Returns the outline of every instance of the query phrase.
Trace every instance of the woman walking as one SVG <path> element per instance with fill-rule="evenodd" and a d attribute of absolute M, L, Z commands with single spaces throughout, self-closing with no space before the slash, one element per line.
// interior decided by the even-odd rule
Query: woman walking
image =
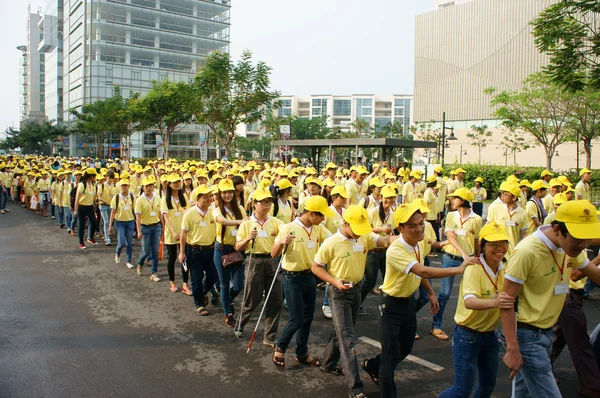
<path fill-rule="evenodd" d="M 139 276 L 143 276 L 143 264 L 145 259 L 151 256 L 152 262 L 150 279 L 154 282 L 161 282 L 157 274 L 158 266 L 158 253 L 161 235 L 163 230 L 159 216 L 160 206 L 160 198 L 154 193 L 155 185 L 155 178 L 146 177 L 142 181 L 143 194 L 137 199 L 135 204 L 136 224 L 138 235 L 138 239 L 142 239 L 142 245 L 143 249 L 138 258 L 137 271 Z"/>
<path fill-rule="evenodd" d="M 111 210 L 108 233 L 112 233 L 113 221 L 117 231 L 117 246 L 115 256 L 115 263 L 120 264 L 120 255 L 123 247 L 126 247 L 126 266 L 130 269 L 134 268 L 132 262 L 133 240 L 133 236 L 136 227 L 134 213 L 135 199 L 132 193 L 129 192 L 130 181 L 127 179 L 123 179 L 116 184 L 121 192 L 113 197 L 110 204 Z"/>
<path fill-rule="evenodd" d="M 111 242 L 109 230 L 112 225 L 110 222 L 111 209 L 110 205 L 113 199 L 119 191 L 119 188 L 115 186 L 115 175 L 113 171 L 109 170 L 106 176 L 106 181 L 98 186 L 98 200 L 100 212 L 103 223 L 103 229 L 106 246 L 110 246 Z"/>
<path fill-rule="evenodd" d="M 96 197 L 96 177 L 97 173 L 94 168 L 87 168 L 81 178 L 81 182 L 78 184 L 75 199 L 73 216 L 78 219 L 79 226 L 78 230 L 80 249 L 85 249 L 84 239 L 85 221 L 87 217 L 89 223 L 88 230 L 88 236 L 87 241 L 93 245 L 97 244 L 94 238 L 94 232 L 96 229 L 97 222 L 94 210 L 94 204 Z"/>
<path fill-rule="evenodd" d="M 292 204 L 290 196 L 293 185 L 291 183 L 287 178 L 281 178 L 275 185 L 274 203 L 272 209 L 272 213 L 271 215 L 287 224 L 295 218 L 296 212 Z"/>

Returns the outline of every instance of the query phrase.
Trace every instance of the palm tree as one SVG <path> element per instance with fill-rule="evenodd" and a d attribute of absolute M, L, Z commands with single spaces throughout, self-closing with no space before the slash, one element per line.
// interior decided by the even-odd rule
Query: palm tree
<path fill-rule="evenodd" d="M 392 122 L 391 122 L 384 126 L 383 125 L 382 131 L 385 132 L 385 137 L 394 138 L 398 138 L 403 137 L 404 133 L 404 127 L 403 125 L 400 121 L 396 120 Z"/>
<path fill-rule="evenodd" d="M 357 118 L 354 122 L 350 123 L 349 126 L 359 137 L 364 137 L 370 135 L 373 130 L 372 124 L 368 121 L 364 119 L 360 118 Z"/>

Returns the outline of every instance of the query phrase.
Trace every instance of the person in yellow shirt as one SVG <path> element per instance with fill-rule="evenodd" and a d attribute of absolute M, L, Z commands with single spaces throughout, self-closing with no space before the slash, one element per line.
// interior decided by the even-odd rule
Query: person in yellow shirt
<path fill-rule="evenodd" d="M 479 234 L 482 227 L 482 221 L 481 217 L 474 213 L 469 202 L 473 200 L 473 194 L 468 188 L 459 188 L 447 196 L 451 198 L 452 211 L 446 215 L 445 232 L 450 244 L 443 248 L 444 254 L 442 258 L 442 268 L 448 268 L 457 267 L 467 259 L 479 255 Z M 437 298 L 439 303 L 440 309 L 433 317 L 432 328 L 431 334 L 439 340 L 448 340 L 449 338 L 446 333 L 441 329 L 445 307 L 451 295 L 454 281 L 454 277 L 452 277 L 442 279 L 440 293 Z"/>
<path fill-rule="evenodd" d="M 556 214 L 556 209 L 563 203 L 567 201 L 566 196 L 564 193 L 556 193 L 558 194 L 554 195 L 553 202 L 554 206 L 552 211 L 548 214 L 544 220 L 544 225 L 548 225 L 552 223 L 552 221 L 554 221 Z"/>
<path fill-rule="evenodd" d="M 97 173 L 94 168 L 89 168 L 85 170 L 77 187 L 76 195 L 74 205 L 73 217 L 78 220 L 78 230 L 80 249 L 85 249 L 86 247 L 83 240 L 86 217 L 88 220 L 88 235 L 87 242 L 96 245 L 96 242 L 94 238 L 94 232 L 97 228 L 97 221 L 94 209 L 94 204 L 96 200 L 96 179 Z"/>
<path fill-rule="evenodd" d="M 64 223 L 67 229 L 67 233 L 72 236 L 72 231 L 73 217 L 71 205 L 71 194 L 74 184 L 71 180 L 72 173 L 69 169 L 65 174 L 65 177 L 61 185 L 60 201 L 60 205 L 62 208 L 64 220 Z"/>
<path fill-rule="evenodd" d="M 579 171 L 580 181 L 576 184 L 575 189 L 575 195 L 577 200 L 590 200 L 590 184 L 592 179 L 591 174 L 591 170 L 585 168 Z"/>
<path fill-rule="evenodd" d="M 364 275 L 367 253 L 377 247 L 386 247 L 397 238 L 388 236 L 383 237 L 372 232 L 372 228 L 368 221 L 368 215 L 365 209 L 357 205 L 350 205 L 344 213 L 344 223 L 340 230 L 324 242 L 318 250 L 314 258 L 311 269 L 317 277 L 331 285 L 330 294 L 330 301 L 334 330 L 325 350 L 322 368 L 323 371 L 345 376 L 346 385 L 350 390 L 350 397 L 360 397 L 363 392 L 363 384 L 360 378 L 357 358 L 354 349 L 354 328 L 358 315 L 361 300 L 360 283 Z M 343 369 L 337 364 L 341 360 Z"/>
<path fill-rule="evenodd" d="M 141 183 L 143 192 L 137 199 L 135 203 L 136 227 L 138 234 L 138 239 L 142 239 L 142 250 L 138 258 L 136 270 L 140 277 L 143 273 L 143 264 L 146 259 L 151 257 L 152 261 L 150 280 L 159 283 L 161 279 L 157 276 L 158 266 L 158 252 L 163 228 L 160 216 L 160 206 L 161 200 L 155 192 L 155 180 L 151 177 L 145 177 Z"/>
<path fill-rule="evenodd" d="M 498 337 L 496 330 L 500 323 L 500 310 L 513 308 L 515 299 L 502 291 L 504 279 L 504 266 L 503 261 L 508 249 L 508 237 L 503 226 L 496 222 L 490 222 L 483 227 L 480 234 L 481 242 L 481 253 L 479 260 L 481 264 L 468 267 L 465 271 L 461 282 L 457 308 L 455 316 L 456 327 L 453 335 L 454 385 L 441 393 L 440 398 L 470 396 L 477 375 L 478 380 L 475 395 L 490 397 L 495 387 L 497 377 L 499 348 Z"/>
<path fill-rule="evenodd" d="M 561 192 L 562 183 L 556 179 L 551 179 L 548 184 L 549 190 L 547 194 L 543 200 L 544 206 L 546 213 L 550 214 L 554 209 L 553 199 L 554 195 Z"/>
<path fill-rule="evenodd" d="M 332 217 L 334 212 L 328 207 L 326 199 L 320 196 L 312 196 L 305 201 L 304 211 L 293 221 L 281 227 L 270 255 L 274 258 L 282 256 L 283 284 L 288 305 L 289 319 L 276 343 L 272 360 L 277 367 L 285 367 L 285 353 L 293 336 L 297 333 L 295 355 L 296 361 L 302 364 L 317 367 L 321 366 L 321 362 L 308 353 L 308 342 L 315 309 L 316 297 L 316 288 L 314 276 L 311 271 L 312 261 L 320 246 L 331 234 L 321 223 L 325 216 Z"/>
<path fill-rule="evenodd" d="M 232 328 L 236 325 L 233 315 L 233 301 L 242 290 L 244 281 L 244 269 L 243 265 L 224 267 L 222 261 L 222 256 L 235 252 L 235 245 L 239 227 L 243 221 L 247 218 L 244 208 L 236 203 L 234 199 L 235 188 L 231 179 L 222 179 L 218 185 L 218 191 L 216 205 L 214 211 L 214 215 L 216 223 L 216 240 L 214 254 L 214 262 L 220 283 L 220 298 L 224 313 L 226 326 Z"/>
<path fill-rule="evenodd" d="M 368 212 L 372 209 L 379 206 L 382 199 L 381 196 L 381 192 L 382 188 L 386 185 L 380 178 L 376 177 L 370 180 L 368 189 L 367 196 L 359 201 L 358 205 L 364 207 Z"/>
<path fill-rule="evenodd" d="M 404 183 L 408 182 L 411 170 L 407 167 L 407 163 L 405 162 L 401 162 L 400 166 L 398 169 L 397 174 L 399 183 L 406 184 Z"/>
<path fill-rule="evenodd" d="M 424 252 L 425 220 L 420 203 L 415 202 L 411 204 L 398 206 L 394 214 L 394 224 L 400 232 L 399 238 L 389 246 L 386 262 L 386 275 L 381 290 L 379 310 L 381 315 L 379 324 L 381 345 L 381 355 L 361 361 L 361 367 L 381 389 L 381 397 L 397 397 L 394 373 L 397 364 L 410 354 L 415 339 L 416 327 L 416 307 L 415 292 L 423 285 L 428 292 L 431 313 L 435 313 L 440 309 L 433 290 L 426 278 L 442 278 L 462 274 L 468 265 L 478 261 L 474 258 L 469 258 L 457 267 L 443 269 L 423 266 L 422 259 Z"/>
<path fill-rule="evenodd" d="M 65 176 L 63 172 L 59 172 L 57 175 L 57 179 L 53 183 L 53 188 L 55 188 L 51 191 L 52 197 L 52 201 L 53 205 L 56 210 L 56 217 L 60 228 L 62 229 L 65 227 L 64 218 L 65 214 L 62 205 L 62 192 L 63 184 Z"/>
<path fill-rule="evenodd" d="M 43 172 L 42 177 L 37 183 L 37 187 L 39 199 L 40 212 L 43 217 L 48 217 L 48 204 L 51 203 L 50 194 L 51 185 L 51 181 L 47 172 Z"/>
<path fill-rule="evenodd" d="M 368 174 L 367 169 L 363 166 L 359 166 L 357 170 L 355 179 L 351 179 L 347 181 L 345 186 L 349 197 L 348 201 L 348 205 L 357 205 L 361 199 L 365 198 L 368 188 L 368 184 L 365 180 Z"/>
<path fill-rule="evenodd" d="M 135 196 L 129 191 L 130 181 L 127 179 L 122 179 L 116 185 L 120 192 L 112 198 L 110 203 L 111 213 L 109 223 L 109 234 L 112 233 L 113 222 L 117 231 L 117 245 L 115 253 L 115 263 L 120 264 L 120 255 L 124 246 L 126 249 L 126 266 L 130 269 L 135 268 L 132 263 L 133 247 L 133 235 L 136 230 L 134 210 L 135 206 Z"/>
<path fill-rule="evenodd" d="M 110 170 L 107 173 L 105 182 L 98 185 L 98 192 L 97 192 L 99 208 L 103 223 L 103 231 L 104 233 L 106 246 L 111 246 L 111 241 L 109 231 L 109 226 L 111 209 L 110 206 L 112 199 L 119 193 L 119 188 L 115 186 L 116 178 L 114 171 Z"/>
<path fill-rule="evenodd" d="M 517 205 L 517 201 L 522 191 L 517 184 L 506 181 L 500 185 L 499 190 L 501 193 L 501 197 L 502 204 L 496 206 L 488 212 L 488 222 L 493 221 L 497 221 L 505 226 L 509 238 L 509 256 L 516 246 L 526 235 L 526 231 L 528 227 L 527 212 Z"/>
<path fill-rule="evenodd" d="M 320 195 L 323 185 L 321 181 L 317 178 L 312 177 L 308 177 L 305 181 L 307 189 L 299 194 L 298 209 L 299 212 L 302 212 L 303 210 L 304 203 L 308 197 L 311 197 L 316 195 Z"/>
<path fill-rule="evenodd" d="M 180 249 L 178 259 L 185 269 L 186 259 L 190 275 L 192 292 L 196 313 L 202 316 L 208 315 L 207 305 L 209 301 L 208 294 L 217 280 L 216 270 L 214 264 L 214 247 L 216 239 L 216 224 L 214 213 L 209 209 L 214 199 L 212 190 L 203 183 L 195 189 L 192 195 L 196 200 L 196 205 L 190 208 L 185 212 L 181 224 Z"/>
<path fill-rule="evenodd" d="M 296 216 L 296 211 L 292 205 L 291 194 L 291 190 L 293 186 L 287 178 L 280 178 L 275 185 L 275 195 L 274 204 L 271 209 L 270 215 L 275 217 L 285 223 L 293 221 Z"/>
<path fill-rule="evenodd" d="M 402 204 L 411 204 L 414 200 L 418 198 L 418 194 L 419 182 L 422 176 L 419 171 L 415 170 L 410 173 L 410 177 L 409 181 L 405 183 L 402 189 Z"/>
<path fill-rule="evenodd" d="M 526 206 L 527 217 L 529 221 L 526 233 L 528 235 L 532 234 L 539 226 L 543 225 L 543 222 L 547 215 L 543 202 L 543 198 L 546 196 L 547 190 L 547 184 L 542 180 L 536 180 L 531 184 L 532 188 L 531 197 Z"/>
<path fill-rule="evenodd" d="M 182 219 L 187 207 L 187 201 L 182 189 L 182 181 L 180 175 L 173 174 L 168 177 L 168 183 L 165 194 L 161 200 L 161 213 L 165 227 L 164 232 L 164 243 L 166 247 L 168 255 L 167 267 L 171 292 L 178 292 L 179 290 L 175 282 L 175 263 L 178 254 L 177 251 L 180 244 L 181 228 Z M 191 295 L 191 290 L 188 285 L 188 271 L 181 265 L 182 287 L 181 291 L 185 294 Z"/>
<path fill-rule="evenodd" d="M 52 219 L 54 219 L 58 216 L 56 202 L 60 193 L 58 190 L 60 186 L 58 176 L 59 172 L 53 171 L 52 174 L 51 187 L 49 192 L 50 196 L 50 211 Z M 58 223 L 61 224 L 61 222 Z"/>
<path fill-rule="evenodd" d="M 562 397 L 554 377 L 549 355 L 553 338 L 552 328 L 556 323 L 564 306 L 572 270 L 577 270 L 596 283 L 600 282 L 600 269 L 590 263 L 585 254 L 581 255 L 589 244 L 600 235 L 600 225 L 596 208 L 589 201 L 566 201 L 557 209 L 555 221 L 550 225 L 542 227 L 519 243 L 510 257 L 506 268 L 503 291 L 512 297 L 518 298 L 518 313 L 512 308 L 501 312 L 502 324 L 506 340 L 507 352 L 504 357 L 504 362 L 510 370 L 510 378 L 516 377 L 515 386 L 516 396 Z"/>
<path fill-rule="evenodd" d="M 482 218 L 483 212 L 483 203 L 487 198 L 487 193 L 486 189 L 482 187 L 483 181 L 482 177 L 477 177 L 474 181 L 474 187 L 470 189 L 474 197 L 472 205 L 474 212 Z"/>
<path fill-rule="evenodd" d="M 529 180 L 523 179 L 519 184 L 520 189 L 521 191 L 517 202 L 518 206 L 524 209 L 526 208 L 526 204 L 529 199 L 530 199 L 531 195 L 531 184 Z"/>
<path fill-rule="evenodd" d="M 441 189 L 441 185 L 438 189 L 439 184 L 436 175 L 432 175 L 427 178 L 427 187 L 424 193 L 423 198 L 428 207 L 430 211 L 427 214 L 426 219 L 431 225 L 435 233 L 436 240 L 439 240 L 439 206 L 439 190 Z"/>
<path fill-rule="evenodd" d="M 283 300 L 282 277 L 276 273 L 278 267 L 277 260 L 271 257 L 271 253 L 275 240 L 284 224 L 281 220 L 268 215 L 273 202 L 273 198 L 269 190 L 262 188 L 254 192 L 252 198 L 254 209 L 252 216 L 240 225 L 236 239 L 235 250 L 240 251 L 245 250 L 246 254 L 251 254 L 247 259 L 245 266 L 246 270 L 245 281 L 246 287 L 240 319 L 235 331 L 236 337 L 241 337 L 244 328 L 253 312 L 258 306 L 262 300 L 263 294 L 267 294 L 272 283 L 273 288 L 265 309 L 264 332 L 263 345 L 274 347 Z"/>
<path fill-rule="evenodd" d="M 30 171 L 27 175 L 27 179 L 25 181 L 24 185 L 26 201 L 26 208 L 29 209 L 31 204 L 31 197 L 33 196 L 35 183 L 34 178 L 35 180 L 35 173 L 31 172 Z"/>

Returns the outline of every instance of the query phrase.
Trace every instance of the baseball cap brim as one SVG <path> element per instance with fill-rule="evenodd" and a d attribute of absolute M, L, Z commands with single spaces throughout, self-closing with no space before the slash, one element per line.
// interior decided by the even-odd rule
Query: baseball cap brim
<path fill-rule="evenodd" d="M 501 233 L 491 233 L 493 234 L 486 235 L 485 238 L 486 241 L 494 242 L 499 241 L 509 241 L 509 239 L 508 235 Z"/>
<path fill-rule="evenodd" d="M 372 232 L 372 228 L 370 224 L 369 224 L 367 220 L 363 222 L 353 223 L 349 223 L 350 227 L 354 234 L 359 235 L 359 236 L 366 235 Z"/>
<path fill-rule="evenodd" d="M 590 223 L 576 223 L 564 222 L 570 235 L 577 239 L 596 239 L 600 238 L 600 222 Z"/>

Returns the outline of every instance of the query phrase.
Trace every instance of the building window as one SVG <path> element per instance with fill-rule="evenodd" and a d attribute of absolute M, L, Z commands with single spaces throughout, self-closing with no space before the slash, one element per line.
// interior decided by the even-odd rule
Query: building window
<path fill-rule="evenodd" d="M 356 117 L 357 119 L 361 118 L 370 121 L 373 113 L 372 103 L 372 99 L 362 99 L 360 98 L 355 100 L 356 108 Z"/>
<path fill-rule="evenodd" d="M 292 106 L 292 100 L 288 99 L 283 99 L 285 100 L 281 100 L 281 104 L 283 108 L 291 108 Z"/>
<path fill-rule="evenodd" d="M 166 74 L 161 74 L 163 73 L 159 74 L 159 81 L 161 82 L 168 79 L 168 75 Z"/>
<path fill-rule="evenodd" d="M 334 100 L 333 103 L 333 116 L 351 116 L 351 100 Z"/>
<path fill-rule="evenodd" d="M 375 130 L 376 132 L 380 132 L 383 131 L 383 128 L 391 123 L 391 118 L 381 118 L 377 117 L 379 118 L 375 118 Z"/>
<path fill-rule="evenodd" d="M 141 80 L 141 72 L 139 71 L 133 71 L 132 70 L 131 75 L 132 80 Z"/>
<path fill-rule="evenodd" d="M 112 68 L 106 68 L 105 71 L 105 77 L 110 78 L 114 77 L 113 76 L 113 72 Z"/>
<path fill-rule="evenodd" d="M 313 99 L 312 102 L 312 116 L 323 116 L 327 115 L 327 99 Z"/>

